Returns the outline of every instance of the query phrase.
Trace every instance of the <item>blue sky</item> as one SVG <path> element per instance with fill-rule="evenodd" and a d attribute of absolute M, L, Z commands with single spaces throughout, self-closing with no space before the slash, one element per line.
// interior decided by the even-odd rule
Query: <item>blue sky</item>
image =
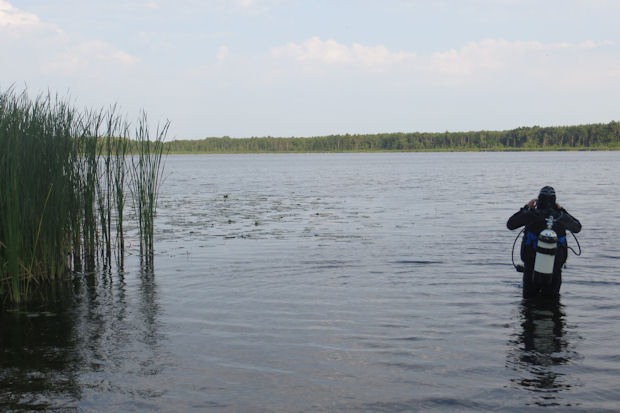
<path fill-rule="evenodd" d="M 27 86 L 31 96 L 49 90 L 69 97 L 78 107 L 106 107 L 116 102 L 131 120 L 144 108 L 153 121 L 171 120 L 169 139 L 196 139 L 212 136 L 312 136 L 339 133 L 374 133 L 379 132 L 497 130 L 526 126 L 570 125 L 620 120 L 618 97 L 620 93 L 620 0 L 408 0 L 358 1 L 244 0 L 98 0 L 0 0 L 0 88 Z"/>

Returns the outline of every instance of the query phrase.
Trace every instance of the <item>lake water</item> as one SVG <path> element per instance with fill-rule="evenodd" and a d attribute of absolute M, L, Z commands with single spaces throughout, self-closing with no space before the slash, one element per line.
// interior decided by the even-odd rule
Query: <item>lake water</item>
<path fill-rule="evenodd" d="M 70 289 L 58 292 L 59 301 L 25 312 L 0 313 L 0 411 L 213 411 L 282 412 L 521 411 L 525 408 L 566 411 L 616 411 L 620 405 L 620 265 L 617 239 L 620 229 L 620 152 L 555 153 L 428 153 L 169 156 L 167 160 L 167 179 L 162 189 L 156 228 L 156 256 L 153 270 L 141 268 L 133 245 L 124 270 L 77 276 Z M 521 301 L 521 276 L 511 265 L 511 250 L 515 234 L 504 227 L 508 217 L 537 194 L 543 185 L 554 185 L 560 203 L 584 224 L 578 237 L 584 253 L 579 257 L 569 254 L 559 304 Z"/>

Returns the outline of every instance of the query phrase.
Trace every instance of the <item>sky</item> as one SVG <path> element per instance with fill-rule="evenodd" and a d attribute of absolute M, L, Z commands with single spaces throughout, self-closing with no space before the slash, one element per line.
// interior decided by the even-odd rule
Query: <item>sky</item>
<path fill-rule="evenodd" d="M 107 108 L 115 103 L 130 121 L 144 110 L 152 122 L 171 121 L 168 140 L 213 137 L 291 136 L 302 137 L 349 133 L 432 132 L 511 129 L 524 126 L 552 126 L 620 121 L 620 1 L 610 0 L 157 0 L 0 0 L 0 91 L 25 88 L 32 97 L 49 91 L 64 97 L 79 108 Z"/>

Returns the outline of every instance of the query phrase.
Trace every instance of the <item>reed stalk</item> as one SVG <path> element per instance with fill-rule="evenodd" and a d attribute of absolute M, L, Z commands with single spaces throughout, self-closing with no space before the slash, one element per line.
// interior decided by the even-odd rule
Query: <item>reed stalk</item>
<path fill-rule="evenodd" d="M 114 204 L 116 215 L 116 224 L 117 260 L 118 266 L 122 269 L 124 266 L 124 251 L 125 247 L 124 226 L 124 212 L 126 201 L 126 192 L 127 162 L 126 158 L 130 149 L 130 141 L 125 138 L 119 138 L 115 146 L 113 179 L 114 181 Z M 128 136 L 128 131 L 129 127 L 126 123 L 122 125 L 122 132 L 121 136 Z"/>

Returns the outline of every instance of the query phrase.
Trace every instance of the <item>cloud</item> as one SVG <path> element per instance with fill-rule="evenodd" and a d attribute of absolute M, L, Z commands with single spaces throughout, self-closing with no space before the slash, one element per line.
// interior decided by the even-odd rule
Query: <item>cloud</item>
<path fill-rule="evenodd" d="M 482 79 L 498 75 L 511 76 L 516 79 L 527 79 L 534 80 L 546 79 L 550 85 L 556 84 L 563 79 L 581 79 L 585 80 L 589 77 L 587 72 L 603 65 L 606 66 L 610 64 L 603 56 L 590 55 L 585 58 L 581 58 L 584 53 L 592 51 L 602 51 L 614 44 L 608 41 L 599 42 L 587 41 L 575 43 L 565 42 L 550 43 L 514 41 L 509 41 L 502 39 L 489 39 L 479 42 L 472 42 L 461 48 L 434 53 L 424 59 L 423 65 L 429 78 L 439 82 L 450 83 L 460 83 L 475 79 Z"/>
<path fill-rule="evenodd" d="M 478 81 L 491 80 L 495 77 L 512 77 L 517 79 L 537 81 L 544 77 L 553 84 L 562 80 L 569 81 L 582 77 L 587 79 L 589 70 L 601 71 L 601 67 L 610 67 L 610 73 L 616 72 L 620 59 L 609 59 L 604 56 L 606 51 L 613 50 L 614 44 L 608 41 L 596 42 L 592 41 L 543 43 L 534 41 L 510 41 L 503 39 L 490 39 L 469 43 L 460 48 L 434 52 L 426 55 L 419 55 L 413 52 L 391 50 L 383 45 L 370 46 L 357 43 L 346 45 L 332 39 L 322 40 L 317 36 L 298 43 L 292 42 L 271 49 L 270 54 L 283 72 L 327 75 L 344 71 L 352 75 L 379 73 L 403 77 L 430 84 L 458 85 Z M 581 58 L 588 52 L 587 58 Z"/>
<path fill-rule="evenodd" d="M 160 8 L 159 4 L 157 2 L 153 1 L 148 1 L 143 4 L 145 8 L 156 10 Z"/>
<path fill-rule="evenodd" d="M 139 62 L 138 58 L 104 41 L 87 39 L 67 33 L 57 26 L 53 24 L 42 22 L 37 15 L 19 10 L 4 0 L 0 0 L 0 46 L 6 54 L 12 56 L 11 65 L 0 65 L 0 76 L 6 80 L 20 82 L 30 80 L 26 77 L 35 78 L 42 75 L 89 77 L 114 73 L 132 68 Z"/>
<path fill-rule="evenodd" d="M 224 45 L 219 47 L 216 57 L 218 63 L 222 63 L 228 58 L 229 54 L 229 50 L 227 46 Z"/>
<path fill-rule="evenodd" d="M 272 54 L 276 57 L 291 57 L 300 61 L 315 61 L 327 63 L 349 63 L 352 59 L 352 53 L 348 47 L 340 44 L 333 40 L 321 41 L 317 36 L 298 44 L 291 42 L 286 45 L 281 47 L 277 47 L 272 50 Z"/>
<path fill-rule="evenodd" d="M 275 7 L 286 0 L 212 0 L 208 2 L 197 0 L 193 0 L 189 3 L 190 7 L 189 10 L 194 14 L 198 12 L 219 12 L 255 16 L 267 14 Z M 180 7 L 176 4 L 180 2 L 168 2 L 175 7 Z M 186 1 L 181 4 L 188 4 Z"/>
<path fill-rule="evenodd" d="M 67 48 L 67 50 L 57 53 L 42 65 L 42 71 L 46 73 L 57 74 L 61 74 L 67 76 L 73 76 L 82 74 L 100 74 L 102 68 L 105 70 L 110 67 L 123 68 L 130 68 L 138 63 L 139 59 L 123 51 L 119 50 L 107 43 L 99 41 L 81 41 Z"/>
<path fill-rule="evenodd" d="M 7 2 L 2 0 L 0 0 L 0 27 L 14 26 L 35 25 L 39 23 L 39 18 L 34 14 L 24 12 L 17 9 Z"/>
<path fill-rule="evenodd" d="M 301 63 L 305 63 L 323 65 L 350 65 L 361 66 L 369 70 L 376 71 L 380 71 L 390 66 L 415 58 L 415 54 L 402 52 L 393 52 L 389 50 L 384 46 L 366 46 L 358 43 L 354 43 L 350 46 L 345 45 L 331 39 L 324 41 L 317 37 L 313 37 L 298 44 L 293 42 L 290 42 L 283 46 L 276 47 L 271 50 L 271 55 L 276 59 L 292 59 Z"/>

